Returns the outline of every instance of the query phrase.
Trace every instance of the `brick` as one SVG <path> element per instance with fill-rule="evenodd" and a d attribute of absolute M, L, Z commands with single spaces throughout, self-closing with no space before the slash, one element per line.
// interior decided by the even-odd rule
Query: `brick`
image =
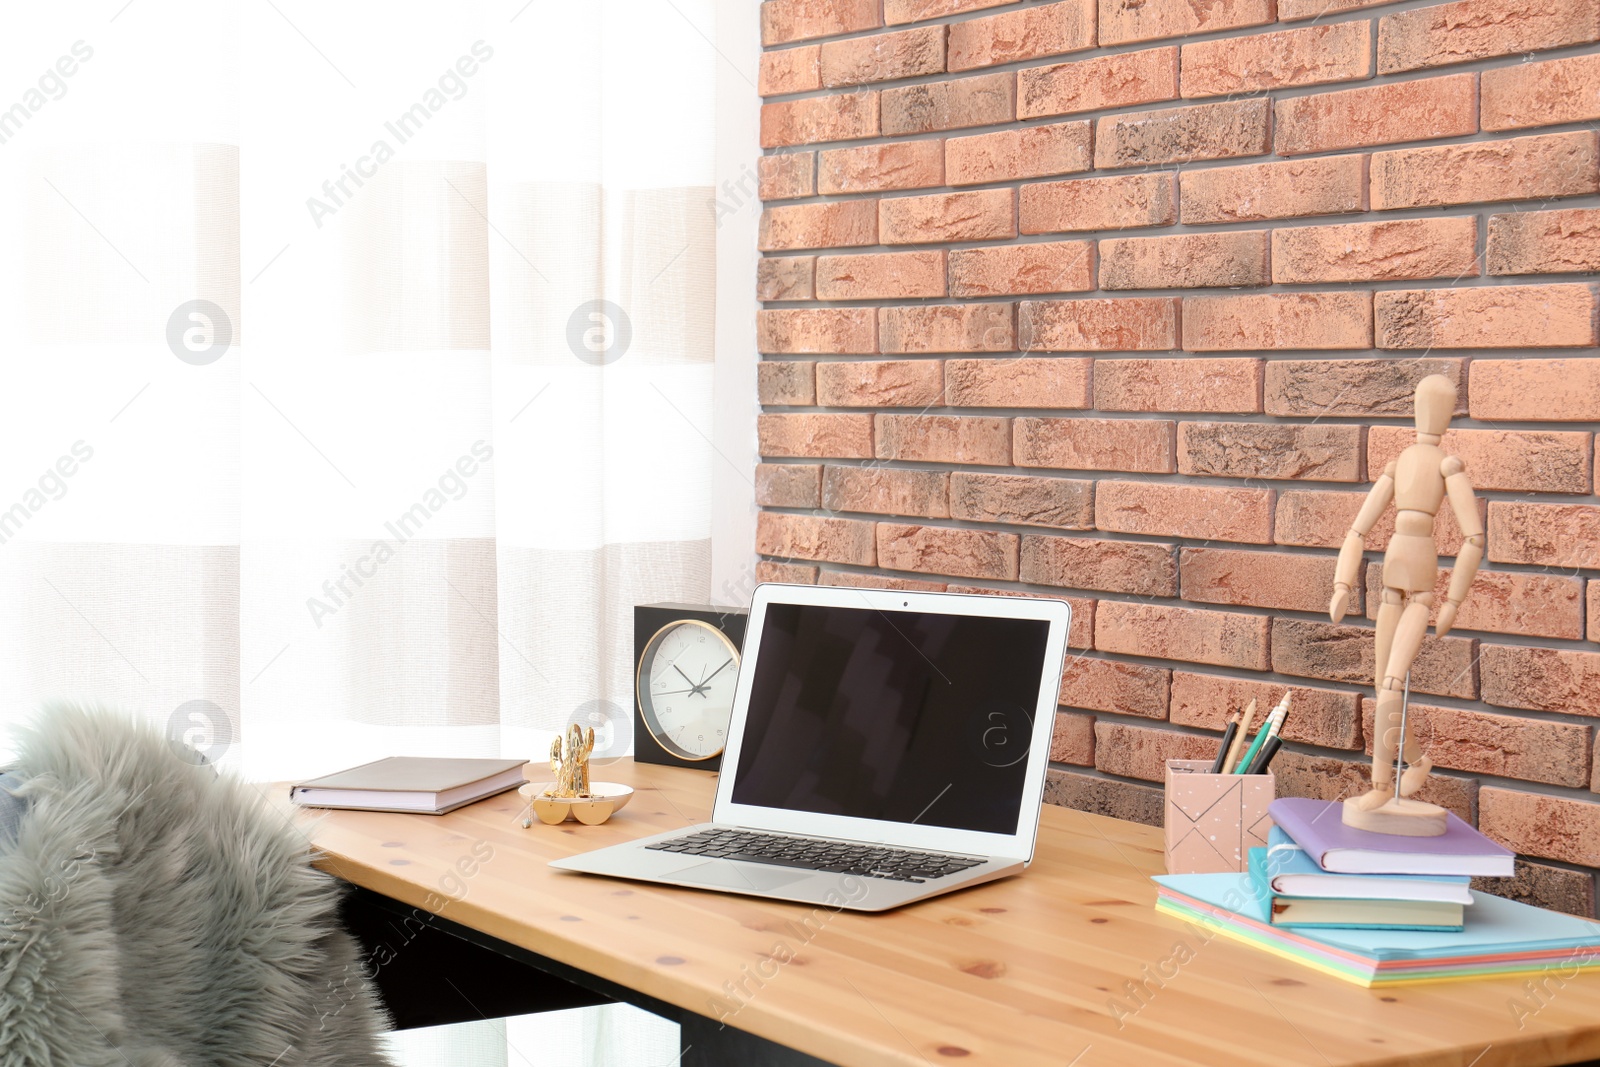
<path fill-rule="evenodd" d="M 873 522 L 766 512 L 757 515 L 756 551 L 764 555 L 870 566 L 875 564 L 874 526 Z"/>
<path fill-rule="evenodd" d="M 1416 140 L 1467 135 L 1477 131 L 1477 104 L 1476 75 L 1461 74 L 1414 81 L 1383 84 L 1278 100 L 1275 109 L 1275 151 L 1280 155 L 1293 155 Z"/>
<path fill-rule="evenodd" d="M 1280 493 L 1275 518 L 1275 540 L 1278 544 L 1310 547 L 1339 548 L 1362 505 L 1367 493 L 1312 490 L 1290 490 Z M 1435 539 L 1441 556 L 1454 556 L 1459 550 L 1462 539 L 1461 529 L 1448 507 L 1440 509 L 1435 524 Z M 1366 539 L 1366 548 L 1372 551 L 1384 551 L 1392 535 L 1395 511 L 1388 509 Z M 1487 505 L 1481 499 L 1478 503 L 1481 521 Z"/>
<path fill-rule="evenodd" d="M 851 572 L 829 571 L 822 574 L 820 584 L 824 586 L 870 588 L 914 591 L 941 592 L 947 590 L 947 583 L 885 576 L 876 574 Z"/>
<path fill-rule="evenodd" d="M 1272 232 L 1272 281 L 1285 284 L 1444 278 L 1458 279 L 1479 274 L 1476 251 L 1477 219 L 1470 217 L 1395 220 L 1341 225 L 1284 228 Z"/>
<path fill-rule="evenodd" d="M 1267 489 L 1101 480 L 1096 488 L 1095 524 L 1101 531 L 1264 544 L 1272 544 L 1274 492 Z"/>
<path fill-rule="evenodd" d="M 863 92 L 812 97 L 762 104 L 760 119 L 760 143 L 763 148 L 844 140 L 877 136 L 880 129 L 880 104 L 878 92 Z"/>
<path fill-rule="evenodd" d="M 768 207 L 763 210 L 759 228 L 758 247 L 761 251 L 778 251 L 871 245 L 878 243 L 877 219 L 879 206 L 871 199 L 828 203 Z"/>
<path fill-rule="evenodd" d="M 1021 186 L 1019 208 L 1019 230 L 1025 234 L 1109 230 L 1168 225 L 1176 220 L 1177 188 L 1174 174 L 1151 173 L 1033 184 Z"/>
<path fill-rule="evenodd" d="M 1600 362 L 1590 358 L 1567 359 L 1473 360 L 1470 409 L 1473 418 L 1488 421 L 1600 421 Z"/>
<path fill-rule="evenodd" d="M 1600 864 L 1600 805 L 1558 796 L 1529 793 L 1495 787 L 1484 787 L 1479 794 L 1479 828 L 1486 836 L 1522 854 L 1593 867 Z"/>
<path fill-rule="evenodd" d="M 1165 605 L 1102 601 L 1096 612 L 1096 648 L 1105 651 L 1255 670 L 1268 670 L 1269 619 L 1265 617 Z"/>
<path fill-rule="evenodd" d="M 1023 301 L 1019 304 L 1019 344 L 1025 351 L 1155 351 L 1176 349 L 1178 342 L 1178 300 L 1170 298 L 1128 298 L 1114 299 Z"/>
<path fill-rule="evenodd" d="M 1272 767 L 1279 795 L 1337 801 L 1366 792 L 1371 788 L 1370 761 L 1357 762 L 1307 754 L 1284 748 L 1274 762 Z M 1434 772 L 1413 798 L 1440 806 L 1471 823 L 1473 802 L 1477 794 L 1477 779 L 1463 779 Z"/>
<path fill-rule="evenodd" d="M 1183 349 L 1196 352 L 1261 349 L 1287 350 L 1366 349 L 1372 342 L 1372 296 L 1364 292 L 1339 291 L 1183 298 Z"/>
<path fill-rule="evenodd" d="M 1518 858 L 1515 862 L 1515 875 L 1510 878 L 1474 878 L 1470 884 L 1473 889 L 1545 909 L 1587 918 L 1595 915 L 1595 890 L 1593 873 L 1586 871 L 1575 871 L 1531 862 Z"/>
<path fill-rule="evenodd" d="M 1568 209 L 1491 215 L 1489 219 L 1486 258 L 1487 272 L 1492 275 L 1534 274 L 1600 271 L 1600 209 Z"/>
<path fill-rule="evenodd" d="M 1591 122 L 1600 118 L 1600 56 L 1593 53 L 1539 63 L 1510 66 L 1484 72 L 1481 78 L 1481 111 L 1483 130 L 1498 131 L 1575 122 Z"/>
<path fill-rule="evenodd" d="M 1214 548 L 1186 547 L 1180 550 L 1180 590 L 1185 601 L 1295 611 L 1319 612 L 1325 610 L 1334 581 L 1336 561 L 1333 557 Z"/>
<path fill-rule="evenodd" d="M 1185 0 L 1100 0 L 1099 41 L 1101 45 L 1115 45 L 1266 24 L 1274 20 L 1274 9 L 1271 0 L 1224 0 L 1203 4 L 1190 3 Z"/>
<path fill-rule="evenodd" d="M 817 403 L 826 407 L 906 407 L 925 408 L 942 403 L 942 371 L 938 361 L 916 360 L 895 361 L 849 361 L 820 363 L 817 367 Z"/>
<path fill-rule="evenodd" d="M 1092 241 L 1060 241 L 956 250 L 950 252 L 949 271 L 951 296 L 971 297 L 1089 291 L 1094 289 L 1094 246 Z"/>
<path fill-rule="evenodd" d="M 946 269 L 944 252 L 935 250 L 898 253 L 876 253 L 824 256 L 818 258 L 816 276 L 816 298 L 824 300 L 846 300 L 942 297 L 946 294 Z"/>
<path fill-rule="evenodd" d="M 1185 171 L 1179 173 L 1183 221 L 1188 224 L 1224 223 L 1359 212 L 1367 210 L 1367 156 L 1348 155 Z"/>
<path fill-rule="evenodd" d="M 1582 579 L 1566 575 L 1532 574 L 1485 569 L 1479 571 L 1458 613 L 1454 628 L 1580 641 L 1584 631 Z M 1429 624 L 1436 622 L 1439 607 L 1444 604 L 1453 570 L 1441 566 L 1434 591 L 1436 597 Z M 1368 617 L 1375 618 L 1381 585 L 1381 566 L 1368 569 Z"/>
<path fill-rule="evenodd" d="M 922 133 L 1010 122 L 1015 119 L 1015 77 L 1008 73 L 998 73 L 882 90 L 882 133 L 887 136 Z"/>
<path fill-rule="evenodd" d="M 1577 347 L 1597 344 L 1595 291 L 1589 286 L 1577 284 L 1383 291 L 1374 295 L 1376 347 L 1390 349 Z"/>
<path fill-rule="evenodd" d="M 757 364 L 758 378 L 758 402 L 763 405 L 812 405 L 816 403 L 815 364 L 811 362 L 797 361 L 763 361 Z"/>
<path fill-rule="evenodd" d="M 1096 166 L 1103 169 L 1230 158 L 1263 154 L 1270 149 L 1268 101 L 1262 99 L 1205 104 L 1103 117 L 1096 121 Z"/>
<path fill-rule="evenodd" d="M 1370 203 L 1374 210 L 1475 203 L 1581 195 L 1600 191 L 1600 154 L 1595 131 L 1578 131 L 1427 148 L 1416 148 L 1374 153 L 1370 166 Z"/>
<path fill-rule="evenodd" d="M 821 79 L 824 86 L 835 88 L 940 73 L 945 69 L 945 47 L 943 27 L 930 26 L 824 43 L 820 50 Z"/>
<path fill-rule="evenodd" d="M 1086 171 L 1092 166 L 1091 149 L 1092 124 L 1085 120 L 1023 128 L 949 139 L 945 143 L 945 164 L 949 184 L 955 186 L 1041 177 Z"/>
<path fill-rule="evenodd" d="M 1379 74 L 1391 74 L 1600 40 L 1600 0 L 1459 0 L 1384 16 L 1379 21 L 1377 52 Z"/>
<path fill-rule="evenodd" d="M 1020 581 L 1066 588 L 1149 596 L 1173 596 L 1177 589 L 1177 571 L 1172 549 L 1161 544 L 1025 534 L 1021 544 Z"/>
<path fill-rule="evenodd" d="M 1475 488 L 1482 490 L 1589 494 L 1592 484 L 1592 434 L 1584 432 L 1462 429 L 1446 431 L 1440 444 L 1446 453 L 1461 459 Z M 1368 469 L 1376 472 L 1416 440 L 1414 429 L 1400 426 L 1372 426 L 1368 433 Z"/>
<path fill-rule="evenodd" d="M 1587 586 L 1587 636 L 1590 641 L 1600 641 L 1600 579 L 1591 579 Z"/>
<path fill-rule="evenodd" d="M 945 362 L 946 403 L 954 407 L 1040 407 L 1056 409 L 1088 408 L 1091 403 L 1089 393 L 1092 360 L 1084 358 L 1008 358 L 999 359 L 952 359 Z"/>
<path fill-rule="evenodd" d="M 758 196 L 763 201 L 808 197 L 815 194 L 815 153 L 807 151 L 764 156 L 757 160 Z"/>
<path fill-rule="evenodd" d="M 948 587 L 948 592 L 957 593 L 1025 598 L 1054 599 L 1065 601 L 1070 606 L 1071 616 L 1066 644 L 1070 648 L 1085 650 L 1092 649 L 1093 618 L 1096 601 L 1092 598 L 1067 595 L 1058 591 L 1043 592 L 982 586 L 959 583 L 951 583 Z"/>
<path fill-rule="evenodd" d="M 1165 420 L 1078 418 L 1017 418 L 1014 425 L 1014 453 L 1016 466 L 1084 470 L 1106 470 L 1148 473 L 1172 473 L 1174 468 L 1173 451 L 1173 422 Z"/>
<path fill-rule="evenodd" d="M 1004 466 L 1011 464 L 1010 420 L 1003 418 L 933 415 L 877 415 L 875 427 L 877 458 L 901 461 Z"/>
<path fill-rule="evenodd" d="M 956 472 L 950 476 L 949 499 L 951 516 L 960 520 L 1054 527 L 1061 529 L 1088 530 L 1094 527 L 1092 482 L 1077 479 Z"/>
<path fill-rule="evenodd" d="M 1272 620 L 1272 669 L 1278 673 L 1372 687 L 1376 673 L 1373 629 L 1282 617 Z M 1412 668 L 1412 691 L 1471 700 L 1477 697 L 1476 640 L 1451 635 L 1444 638 L 1426 636 Z"/>
<path fill-rule="evenodd" d="M 1277 705 L 1287 689 L 1291 696 L 1291 712 L 1281 729 L 1284 740 L 1344 749 L 1358 749 L 1362 742 L 1362 724 L 1357 693 L 1217 676 L 1187 671 L 1174 671 L 1172 679 L 1170 717 L 1175 724 L 1219 731 L 1225 730 L 1227 714 L 1245 708 L 1252 699 L 1257 702 L 1258 714 Z"/>
<path fill-rule="evenodd" d="M 809 585 L 816 584 L 819 568 L 813 565 L 803 565 L 762 560 L 757 563 L 755 571 L 757 581 L 784 584 L 802 584 Z"/>
<path fill-rule="evenodd" d="M 758 439 L 760 455 L 770 457 L 872 458 L 874 441 L 871 415 L 806 413 L 802 414 L 765 414 L 758 416 Z"/>
<path fill-rule="evenodd" d="M 1187 99 L 1365 79 L 1372 75 L 1370 22 L 1352 21 L 1256 35 L 1185 44 L 1182 49 L 1182 95 Z"/>
<path fill-rule="evenodd" d="M 1457 415 L 1466 413 L 1465 360 L 1445 358 L 1391 358 L 1383 359 L 1313 360 L 1275 360 L 1267 363 L 1265 375 L 1265 413 L 1281 417 L 1410 417 L 1413 413 L 1416 384 L 1425 376 L 1442 374 L 1456 384 L 1458 392 Z"/>
<path fill-rule="evenodd" d="M 766 507 L 814 508 L 820 506 L 821 464 L 776 464 L 760 463 L 756 468 L 755 495 L 757 504 Z"/>
<path fill-rule="evenodd" d="M 818 44 L 770 51 L 762 54 L 759 61 L 758 92 L 762 97 L 812 91 L 821 88 L 820 58 L 821 48 Z"/>
<path fill-rule="evenodd" d="M 814 274 L 816 256 L 811 256 L 764 257 L 757 263 L 757 300 L 762 301 L 793 300 L 809 300 L 815 297 Z"/>
<path fill-rule="evenodd" d="M 1095 0 L 1065 0 L 953 23 L 949 27 L 949 70 L 960 71 L 1073 52 L 1095 46 L 1096 23 Z"/>
<path fill-rule="evenodd" d="M 945 472 L 886 468 L 828 465 L 821 476 L 821 506 L 831 512 L 852 512 L 928 518 L 950 518 L 948 503 L 949 474 Z"/>
<path fill-rule="evenodd" d="M 883 0 L 883 16 L 886 24 L 893 25 L 934 18 L 947 15 L 1014 4 L 1020 0 Z"/>
<path fill-rule="evenodd" d="M 1178 99 L 1179 86 L 1178 47 L 1162 47 L 1022 70 L 1018 72 L 1018 119 L 1024 119 L 1142 105 Z"/>
<path fill-rule="evenodd" d="M 776 354 L 795 353 L 865 354 L 877 350 L 873 308 L 786 308 L 757 311 L 757 348 L 759 352 Z"/>
<path fill-rule="evenodd" d="M 1008 351 L 1014 348 L 1012 304 L 1007 303 L 985 303 L 981 304 L 923 304 L 878 309 L 881 350 L 887 353 Z"/>
<path fill-rule="evenodd" d="M 1055 717 L 1049 758 L 1052 763 L 1066 763 L 1085 766 L 1094 766 L 1094 720 L 1092 716 L 1067 713 L 1058 713 Z"/>
<path fill-rule="evenodd" d="M 1160 827 L 1164 814 L 1163 789 L 1050 768 L 1042 800 L 1046 803 L 1101 816 Z"/>
<path fill-rule="evenodd" d="M 1255 413 L 1261 411 L 1262 361 L 1253 359 L 1184 357 L 1172 359 L 1102 359 L 1097 362 L 1094 375 L 1095 407 L 1102 411 Z"/>
<path fill-rule="evenodd" d="M 881 238 L 884 245 L 978 240 L 1016 237 L 1016 229 L 1012 189 L 995 189 L 892 198 L 879 201 Z"/>
<path fill-rule="evenodd" d="M 1280 21 L 1287 21 L 1321 17 L 1327 15 L 1356 10 L 1395 2 L 1395 0 L 1278 0 L 1277 5 L 1278 17 Z"/>
<path fill-rule="evenodd" d="M 1559 649 L 1485 644 L 1482 648 L 1483 698 L 1487 703 L 1502 707 L 1600 717 L 1600 653 Z"/>
<path fill-rule="evenodd" d="M 880 522 L 877 526 L 878 554 L 881 566 L 889 569 L 993 580 L 1016 580 L 1018 568 L 1018 535 L 977 530 L 895 524 Z"/>
<path fill-rule="evenodd" d="M 1155 719 L 1167 718 L 1169 684 L 1172 673 L 1169 669 L 1088 657 L 1071 657 L 1066 663 L 1059 696 L 1060 704 L 1069 707 Z"/>
<path fill-rule="evenodd" d="M 866 145 L 821 151 L 819 155 L 818 190 L 825 195 L 898 190 L 936 186 L 944 183 L 943 146 L 939 140 L 930 140 Z"/>
<path fill-rule="evenodd" d="M 770 0 L 761 4 L 760 16 L 763 46 L 770 46 L 797 40 L 847 33 L 876 28 L 882 24 L 879 17 L 877 0 Z"/>
<path fill-rule="evenodd" d="M 1176 459 L 1179 474 L 1229 477 L 1353 482 L 1362 481 L 1361 427 L 1345 425 L 1290 425 L 1282 424 L 1179 422 Z"/>
<path fill-rule="evenodd" d="M 1167 760 L 1204 760 L 1214 757 L 1218 743 L 1217 738 L 1106 721 L 1095 723 L 1096 744 L 1095 751 L 1097 769 L 1105 773 L 1153 781 L 1164 781 Z"/>
<path fill-rule="evenodd" d="M 1101 288 L 1109 290 L 1134 289 L 1261 286 L 1270 283 L 1267 231 L 1232 231 L 1223 232 L 1128 238 L 1110 238 L 1099 241 Z"/>

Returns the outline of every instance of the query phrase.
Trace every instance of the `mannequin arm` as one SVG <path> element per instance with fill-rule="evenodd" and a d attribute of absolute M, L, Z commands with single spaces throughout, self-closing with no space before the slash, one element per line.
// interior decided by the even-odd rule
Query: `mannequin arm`
<path fill-rule="evenodd" d="M 1467 595 L 1483 557 L 1485 539 L 1472 486 L 1461 461 L 1455 457 L 1447 457 L 1442 466 L 1449 502 L 1465 537 L 1457 555 L 1445 603 L 1440 608 L 1435 628 L 1438 635 L 1443 636 L 1453 627 L 1458 607 Z"/>
<path fill-rule="evenodd" d="M 1356 576 L 1364 549 L 1364 540 L 1393 499 L 1395 463 L 1391 461 L 1374 484 L 1344 540 L 1336 566 L 1335 589 L 1329 608 L 1330 619 L 1336 623 L 1340 622 L 1346 613 L 1351 588 Z"/>

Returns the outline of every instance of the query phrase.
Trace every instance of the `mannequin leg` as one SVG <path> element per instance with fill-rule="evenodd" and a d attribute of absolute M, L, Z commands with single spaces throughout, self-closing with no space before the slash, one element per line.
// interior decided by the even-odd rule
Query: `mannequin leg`
<path fill-rule="evenodd" d="M 1421 753 L 1420 747 L 1413 738 L 1401 737 L 1401 718 L 1405 677 L 1415 659 L 1425 633 L 1433 599 L 1432 592 L 1414 594 L 1407 598 L 1394 627 L 1382 679 L 1378 688 L 1374 730 L 1373 791 L 1356 801 L 1363 810 L 1372 810 L 1392 797 L 1396 754 L 1403 742 L 1408 766 L 1401 778 L 1401 796 L 1409 795 L 1421 786 L 1431 769 L 1431 764 Z M 1384 612 L 1393 614 L 1390 596 L 1398 591 L 1385 589 L 1385 602 L 1380 609 L 1380 626 Z"/>
<path fill-rule="evenodd" d="M 1403 595 L 1402 590 L 1384 587 L 1376 621 L 1374 679 L 1375 695 L 1381 697 L 1395 634 L 1403 614 Z M 1382 790 L 1386 798 L 1392 790 L 1395 756 L 1393 738 L 1398 735 L 1391 732 L 1380 709 L 1374 720 L 1374 751 L 1372 780 L 1374 790 Z"/>

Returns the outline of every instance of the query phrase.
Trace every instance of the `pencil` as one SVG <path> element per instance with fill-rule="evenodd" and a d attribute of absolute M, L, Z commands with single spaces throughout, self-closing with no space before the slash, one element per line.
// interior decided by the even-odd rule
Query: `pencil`
<path fill-rule="evenodd" d="M 1227 757 L 1221 773 L 1231 773 L 1234 765 L 1237 760 L 1253 720 L 1257 704 L 1253 698 L 1243 713 L 1239 728 L 1228 751 Z"/>
<path fill-rule="evenodd" d="M 1222 738 L 1216 758 L 1209 773 L 1216 774 L 1221 772 L 1239 725 L 1239 713 L 1234 713 L 1229 715 L 1226 729 Z"/>

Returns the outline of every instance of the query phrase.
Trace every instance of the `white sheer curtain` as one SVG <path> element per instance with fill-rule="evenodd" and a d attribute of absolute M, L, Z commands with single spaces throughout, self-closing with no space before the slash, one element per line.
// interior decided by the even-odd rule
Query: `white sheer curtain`
<path fill-rule="evenodd" d="M 11 8 L 0 57 L 0 303 L 0 720 L 17 721 L 54 696 L 116 703 L 154 719 L 255 780 L 305 776 L 387 753 L 532 754 L 574 716 L 601 727 L 608 753 L 627 752 L 632 604 L 711 598 L 714 245 L 715 0 L 518 0 L 450 3 L 284 0 L 108 0 Z M 565 1026 L 575 1062 L 647 1062 L 661 1035 L 606 1022 L 615 1012 Z M 513 1024 L 485 1029 L 487 1059 L 456 1055 L 418 1062 L 519 1062 L 547 1039 Z"/>

